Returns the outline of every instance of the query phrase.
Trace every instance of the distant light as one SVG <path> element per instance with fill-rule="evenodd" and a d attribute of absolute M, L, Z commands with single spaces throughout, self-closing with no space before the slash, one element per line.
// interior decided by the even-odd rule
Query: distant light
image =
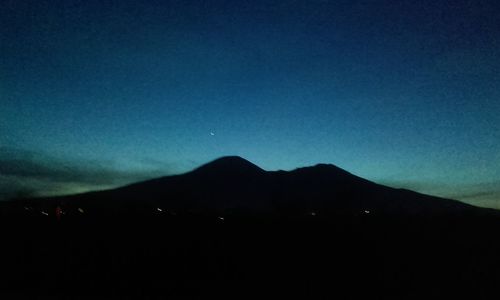
<path fill-rule="evenodd" d="M 218 217 L 219 220 L 224 221 L 224 217 Z"/>
<path fill-rule="evenodd" d="M 78 208 L 78 210 L 80 213 L 84 213 L 84 210 L 82 208 Z"/>
<path fill-rule="evenodd" d="M 48 216 L 49 214 L 46 212 L 44 211 L 40 212 L 44 215 Z"/>
<path fill-rule="evenodd" d="M 211 137 L 212 136 L 215 136 L 215 133 L 214 132 L 210 132 Z"/>
<path fill-rule="evenodd" d="M 161 208 L 157 208 L 157 211 L 162 212 L 163 210 Z"/>
<path fill-rule="evenodd" d="M 366 214 L 369 214 L 371 212 L 368 210 L 364 210 L 365 215 Z"/>
<path fill-rule="evenodd" d="M 310 215 L 312 216 L 316 216 L 316 213 L 315 212 L 311 212 Z"/>
<path fill-rule="evenodd" d="M 25 206 L 24 209 L 26 210 L 30 210 L 30 208 Z"/>

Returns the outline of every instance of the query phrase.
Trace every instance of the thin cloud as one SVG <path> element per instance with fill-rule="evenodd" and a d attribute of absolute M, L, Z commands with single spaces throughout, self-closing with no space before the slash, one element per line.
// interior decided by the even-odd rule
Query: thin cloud
<path fill-rule="evenodd" d="M 67 159 L 57 158 L 38 152 L 2 147 L 0 151 L 0 200 L 5 200 L 10 198 L 62 194 L 114 187 L 167 174 L 170 172 L 164 166 L 162 170 L 147 168 L 140 171 L 132 170 L 123 170 L 113 167 L 113 163 L 93 161 L 76 161 Z"/>
<path fill-rule="evenodd" d="M 477 183 L 452 184 L 433 181 L 408 181 L 386 180 L 379 183 L 398 188 L 404 188 L 427 194 L 448 198 L 459 200 L 474 205 L 500 209 L 500 180 Z"/>

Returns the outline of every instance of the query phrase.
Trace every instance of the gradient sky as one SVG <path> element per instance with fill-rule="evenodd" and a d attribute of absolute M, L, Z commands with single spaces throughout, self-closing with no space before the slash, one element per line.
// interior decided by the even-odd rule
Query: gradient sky
<path fill-rule="evenodd" d="M 458 199 L 474 204 L 500 208 L 500 4 L 496 1 L 351 1 L 40 1 L 3 0 L 0 7 L 0 197 L 78 192 L 109 187 L 147 178 L 183 172 L 222 155 L 239 155 L 269 170 L 294 168 L 319 163 L 332 163 L 357 175 L 380 183 Z"/>

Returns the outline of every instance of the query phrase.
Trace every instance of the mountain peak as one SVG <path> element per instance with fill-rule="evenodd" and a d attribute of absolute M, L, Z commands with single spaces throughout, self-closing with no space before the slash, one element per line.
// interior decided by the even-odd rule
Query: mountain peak
<path fill-rule="evenodd" d="M 317 164 L 312 166 L 302 167 L 295 170 L 306 171 L 321 171 L 332 172 L 332 171 L 340 173 L 350 174 L 350 173 L 336 166 L 337 165 L 322 163 Z"/>
<path fill-rule="evenodd" d="M 195 170 L 195 172 L 206 172 L 229 173 L 233 174 L 236 173 L 261 172 L 265 171 L 258 166 L 239 156 L 225 156 L 214 160 L 202 166 Z"/>
<path fill-rule="evenodd" d="M 252 163 L 245 159 L 239 156 L 235 155 L 227 155 L 229 156 L 224 156 L 216 159 L 209 163 L 211 163 L 230 162 L 244 164 L 252 164 Z"/>

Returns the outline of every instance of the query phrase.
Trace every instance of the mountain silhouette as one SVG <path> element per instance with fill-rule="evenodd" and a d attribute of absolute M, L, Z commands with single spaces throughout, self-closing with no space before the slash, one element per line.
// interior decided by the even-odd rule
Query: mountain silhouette
<path fill-rule="evenodd" d="M 286 171 L 266 171 L 239 156 L 220 158 L 184 174 L 162 177 L 109 190 L 67 196 L 26 199 L 0 203 L 0 222 L 3 228 L 0 255 L 4 259 L 0 273 L 5 279 L 0 282 L 0 291 L 65 291 L 66 295 L 94 293 L 102 289 L 115 294 L 135 295 L 139 298 L 146 298 L 147 293 L 157 293 L 178 298 L 206 296 L 209 291 L 218 298 L 224 293 L 232 298 L 241 298 L 254 290 L 254 298 L 272 294 L 282 298 L 299 295 L 303 298 L 361 298 L 420 299 L 432 294 L 448 298 L 450 292 L 471 289 L 476 297 L 478 291 L 496 287 L 500 276 L 500 242 L 495 238 L 500 228 L 500 217 L 496 210 L 479 208 L 456 201 L 383 186 L 359 177 L 333 165 L 323 164 Z M 344 292 L 349 297 L 336 297 Z"/>
<path fill-rule="evenodd" d="M 133 184 L 111 190 L 67 196 L 27 200 L 32 205 L 38 205 L 51 210 L 62 203 L 69 209 L 74 211 L 78 207 L 85 207 L 89 212 L 102 213 L 149 213 L 156 208 L 178 214 L 227 215 L 252 214 L 290 216 L 296 217 L 312 215 L 319 216 L 372 214 L 387 215 L 412 215 L 482 213 L 491 210 L 481 209 L 453 200 L 430 196 L 403 189 L 397 189 L 377 184 L 359 177 L 331 164 L 319 164 L 290 171 L 266 171 L 254 164 L 238 156 L 227 156 L 215 160 L 184 174 L 163 177 Z"/>
<path fill-rule="evenodd" d="M 194 170 L 193 172 L 198 173 L 202 173 L 206 175 L 225 175 L 240 176 L 245 174 L 258 173 L 263 173 L 264 170 L 252 163 L 238 156 L 226 156 L 215 160 L 200 167 Z"/>

